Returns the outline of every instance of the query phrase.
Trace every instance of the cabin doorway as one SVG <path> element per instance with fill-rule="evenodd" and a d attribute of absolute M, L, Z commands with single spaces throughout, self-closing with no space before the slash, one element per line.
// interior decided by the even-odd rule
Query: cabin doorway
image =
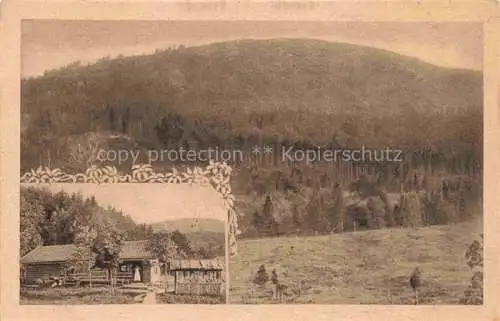
<path fill-rule="evenodd" d="M 138 283 L 140 283 L 144 282 L 144 265 L 142 261 L 127 261 L 127 262 L 121 265 L 120 270 L 122 272 L 128 272 L 131 276 L 131 282 Z"/>

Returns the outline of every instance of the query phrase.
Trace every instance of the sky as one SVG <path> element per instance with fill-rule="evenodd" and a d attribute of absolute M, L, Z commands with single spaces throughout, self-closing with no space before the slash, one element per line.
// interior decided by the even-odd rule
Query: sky
<path fill-rule="evenodd" d="M 428 22 L 330 22 L 224 21 L 81 21 L 45 20 L 31 21 L 23 21 L 21 47 L 23 77 L 41 75 L 45 70 L 61 67 L 75 61 L 90 63 L 104 57 L 115 57 L 121 54 L 125 56 L 151 53 L 158 49 L 181 45 L 192 46 L 244 38 L 258 39 L 281 38 L 310 38 L 368 46 L 383 49 L 418 58 L 436 65 L 453 68 L 482 69 L 482 25 L 478 23 L 454 22 L 440 23 Z"/>
<path fill-rule="evenodd" d="M 122 210 L 124 214 L 130 215 L 136 223 L 153 223 L 168 220 L 188 218 L 211 218 L 225 221 L 227 216 L 223 201 L 217 192 L 210 186 L 203 186 L 196 184 L 145 184 L 141 183 L 107 184 L 74 184 L 35 184 L 35 186 L 48 188 L 55 193 L 62 190 L 68 193 L 80 193 L 85 197 L 94 196 L 99 204 L 105 208 L 109 205 L 117 209 Z M 32 186 L 34 184 L 22 184 Z"/>

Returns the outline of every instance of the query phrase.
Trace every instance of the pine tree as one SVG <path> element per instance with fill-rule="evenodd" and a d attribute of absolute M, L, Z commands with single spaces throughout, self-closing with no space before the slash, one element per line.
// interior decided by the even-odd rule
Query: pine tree
<path fill-rule="evenodd" d="M 331 227 L 338 227 L 339 232 L 343 232 L 344 228 L 344 224 L 345 218 L 344 220 L 345 212 L 344 203 L 342 189 L 340 184 L 336 183 L 333 188 L 332 191 L 333 205 L 331 206 L 329 215 L 328 219 L 330 223 Z"/>
<path fill-rule="evenodd" d="M 273 210 L 274 212 L 272 201 L 270 195 L 267 195 L 265 202 L 263 206 L 262 214 L 260 216 L 260 224 L 259 234 L 263 236 L 275 236 L 278 231 L 278 224 L 274 217 Z"/>
<path fill-rule="evenodd" d="M 260 211 L 255 211 L 253 215 L 252 222 L 252 224 L 256 231 L 258 236 L 260 236 L 261 233 L 260 232 L 262 228 L 263 223 L 262 222 L 262 218 L 259 212 Z"/>
<path fill-rule="evenodd" d="M 92 250 L 93 244 L 96 237 L 96 233 L 94 229 L 91 225 L 86 225 L 77 227 L 77 231 L 75 234 L 74 243 L 76 246 L 76 250 L 66 264 L 65 269 L 66 271 L 81 272 L 88 272 L 89 276 L 90 286 L 92 286 L 92 282 L 91 271 L 93 266 L 95 262 L 95 255 Z"/>
<path fill-rule="evenodd" d="M 391 227 L 395 226 L 395 223 L 394 212 L 390 203 L 390 201 L 386 193 L 382 191 L 380 197 L 384 205 L 384 210 L 385 212 L 384 219 L 387 227 Z"/>
<path fill-rule="evenodd" d="M 301 218 L 300 215 L 299 211 L 298 206 L 297 204 L 294 204 L 292 208 L 292 228 L 294 233 L 299 234 L 301 230 L 302 226 Z"/>
<path fill-rule="evenodd" d="M 20 255 L 23 256 L 38 246 L 43 244 L 43 239 L 41 233 L 41 226 L 43 219 L 44 208 L 41 201 L 29 195 L 30 190 L 26 189 L 21 189 L 20 202 Z"/>
<path fill-rule="evenodd" d="M 110 223 L 107 221 L 99 225 L 97 231 L 92 250 L 98 254 L 95 265 L 99 267 L 107 269 L 108 274 L 111 278 L 112 287 L 115 283 L 115 279 L 114 277 L 119 265 L 119 255 L 124 241 L 124 237 L 123 233 Z"/>
<path fill-rule="evenodd" d="M 114 109 L 112 106 L 109 106 L 109 115 L 108 113 L 110 129 L 113 132 L 115 132 L 116 128 L 116 117 Z"/>

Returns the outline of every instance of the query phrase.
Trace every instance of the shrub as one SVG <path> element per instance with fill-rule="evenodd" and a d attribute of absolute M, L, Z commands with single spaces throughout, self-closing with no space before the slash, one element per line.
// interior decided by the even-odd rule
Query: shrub
<path fill-rule="evenodd" d="M 266 270 L 264 265 L 261 265 L 258 270 L 253 281 L 255 284 L 260 285 L 264 285 L 268 280 L 269 282 L 269 275 Z"/>
<path fill-rule="evenodd" d="M 386 224 L 385 220 L 386 212 L 386 207 L 384 202 L 381 198 L 375 197 L 371 197 L 368 199 L 367 206 L 368 210 L 370 214 L 370 226 L 376 228 L 384 228 Z"/>
<path fill-rule="evenodd" d="M 483 235 L 480 236 L 480 241 L 474 240 L 468 247 L 466 251 L 465 256 L 467 260 L 467 264 L 472 271 L 472 275 L 469 286 L 465 291 L 463 296 L 460 301 L 460 304 L 473 305 L 483 305 L 483 252 L 484 242 Z"/>
<path fill-rule="evenodd" d="M 422 221 L 423 207 L 418 193 L 412 192 L 401 194 L 401 199 L 397 213 L 396 220 L 398 224 L 406 227 L 411 226 L 422 226 Z"/>

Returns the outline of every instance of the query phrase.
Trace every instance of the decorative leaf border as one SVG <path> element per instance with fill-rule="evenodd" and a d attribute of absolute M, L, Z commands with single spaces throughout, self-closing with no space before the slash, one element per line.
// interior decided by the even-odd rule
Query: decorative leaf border
<path fill-rule="evenodd" d="M 169 172 L 155 172 L 151 165 L 147 164 L 141 164 L 132 166 L 130 174 L 122 174 L 113 166 L 98 167 L 94 165 L 88 168 L 84 173 L 70 174 L 66 173 L 60 169 L 51 169 L 47 167 L 40 167 L 36 169 L 32 169 L 22 175 L 20 181 L 22 183 L 92 183 L 96 184 L 111 183 L 156 183 L 179 184 L 186 183 L 204 185 L 210 185 L 219 193 L 223 200 L 228 213 L 228 245 L 229 255 L 233 256 L 237 254 L 237 245 L 236 236 L 241 233 L 238 228 L 237 213 L 234 204 L 234 197 L 232 194 L 230 183 L 232 168 L 225 163 L 215 162 L 211 161 L 206 167 L 195 167 L 189 168 L 184 172 L 179 172 L 174 168 Z"/>

